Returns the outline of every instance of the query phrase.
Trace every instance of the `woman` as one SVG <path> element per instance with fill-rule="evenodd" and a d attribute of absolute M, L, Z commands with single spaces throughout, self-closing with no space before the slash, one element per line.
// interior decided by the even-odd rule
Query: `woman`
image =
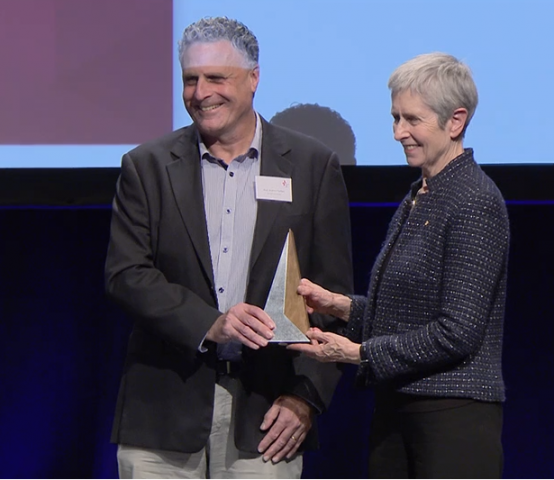
<path fill-rule="evenodd" d="M 375 386 L 375 409 L 372 424 L 369 476 L 379 478 L 499 478 L 502 472 L 502 402 L 505 396 L 501 367 L 501 352 L 506 285 L 509 232 L 507 213 L 501 193 L 474 161 L 472 149 L 463 147 L 463 138 L 477 105 L 477 91 L 468 67 L 450 55 L 433 53 L 418 56 L 397 68 L 390 78 L 394 138 L 402 144 L 408 164 L 421 169 L 422 177 L 412 187 L 393 217 L 384 244 L 372 270 L 367 297 L 336 295 L 303 278 L 297 291 L 306 299 L 308 310 L 330 313 L 347 322 L 344 336 L 313 329 L 308 332 L 312 342 L 287 347 L 322 361 L 358 363 L 357 381 L 361 386 Z"/>

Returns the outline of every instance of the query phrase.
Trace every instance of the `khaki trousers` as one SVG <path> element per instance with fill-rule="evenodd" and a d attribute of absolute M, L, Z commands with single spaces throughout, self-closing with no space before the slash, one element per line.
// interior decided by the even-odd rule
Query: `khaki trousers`
<path fill-rule="evenodd" d="M 222 376 L 216 385 L 214 409 L 211 433 L 206 447 L 199 452 L 190 454 L 177 452 L 139 448 L 127 445 L 119 445 L 117 455 L 120 478 L 247 478 L 278 478 L 299 479 L 302 472 L 302 454 L 297 455 L 289 461 L 283 460 L 276 464 L 263 461 L 260 455 L 237 451 L 233 441 L 234 419 L 233 411 L 234 405 L 233 399 L 237 388 L 237 380 L 228 376 Z"/>

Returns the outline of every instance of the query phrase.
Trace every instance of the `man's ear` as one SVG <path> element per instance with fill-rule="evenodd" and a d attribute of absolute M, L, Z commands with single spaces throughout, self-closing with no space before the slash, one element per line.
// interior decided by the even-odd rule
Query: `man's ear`
<path fill-rule="evenodd" d="M 255 94 L 259 81 L 259 77 L 260 73 L 259 70 L 259 66 L 255 66 L 250 72 L 249 75 L 252 93 Z"/>

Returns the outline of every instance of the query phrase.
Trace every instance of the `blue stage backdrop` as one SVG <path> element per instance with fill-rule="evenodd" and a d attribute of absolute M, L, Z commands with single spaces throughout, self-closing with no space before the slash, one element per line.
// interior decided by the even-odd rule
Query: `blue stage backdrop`
<path fill-rule="evenodd" d="M 103 288 L 103 266 L 109 232 L 110 208 L 102 206 L 97 208 L 67 209 L 12 208 L 0 210 L 0 319 L 0 478 L 113 478 L 117 476 L 115 446 L 109 443 L 109 434 L 130 324 L 117 309 L 105 299 Z M 553 367 L 554 255 L 552 251 L 554 204 L 509 204 L 512 229 L 512 242 L 504 356 L 507 396 L 504 434 L 506 478 L 554 478 L 554 465 L 551 458 L 554 451 Z M 322 449 L 306 455 L 304 478 L 362 478 L 367 476 L 368 431 L 372 407 L 372 393 L 352 388 L 354 369 L 346 367 L 329 412 L 321 417 Z M 356 291 L 362 294 L 367 287 L 368 272 L 382 241 L 394 206 L 352 206 Z"/>

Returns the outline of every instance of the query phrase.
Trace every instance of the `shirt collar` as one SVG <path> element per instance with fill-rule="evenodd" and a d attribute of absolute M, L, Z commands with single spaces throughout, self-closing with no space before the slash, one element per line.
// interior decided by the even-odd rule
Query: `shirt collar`
<path fill-rule="evenodd" d="M 262 145 L 262 123 L 259 114 L 255 111 L 256 119 L 256 124 L 255 133 L 250 146 L 246 153 L 238 157 L 240 161 L 247 157 L 255 158 L 259 159 Z M 198 143 L 199 147 L 200 159 L 209 159 L 217 160 L 209 151 L 205 145 L 199 133 L 197 132 Z"/>
<path fill-rule="evenodd" d="M 474 163 L 473 150 L 472 148 L 464 148 L 464 151 L 458 156 L 447 164 L 439 173 L 432 177 L 426 179 L 426 183 L 428 191 L 431 191 L 437 188 L 445 182 L 447 182 L 454 176 L 455 176 L 458 169 L 463 168 L 469 164 Z M 422 177 L 421 177 L 411 185 L 412 199 L 416 195 L 418 191 L 422 186 Z"/>

